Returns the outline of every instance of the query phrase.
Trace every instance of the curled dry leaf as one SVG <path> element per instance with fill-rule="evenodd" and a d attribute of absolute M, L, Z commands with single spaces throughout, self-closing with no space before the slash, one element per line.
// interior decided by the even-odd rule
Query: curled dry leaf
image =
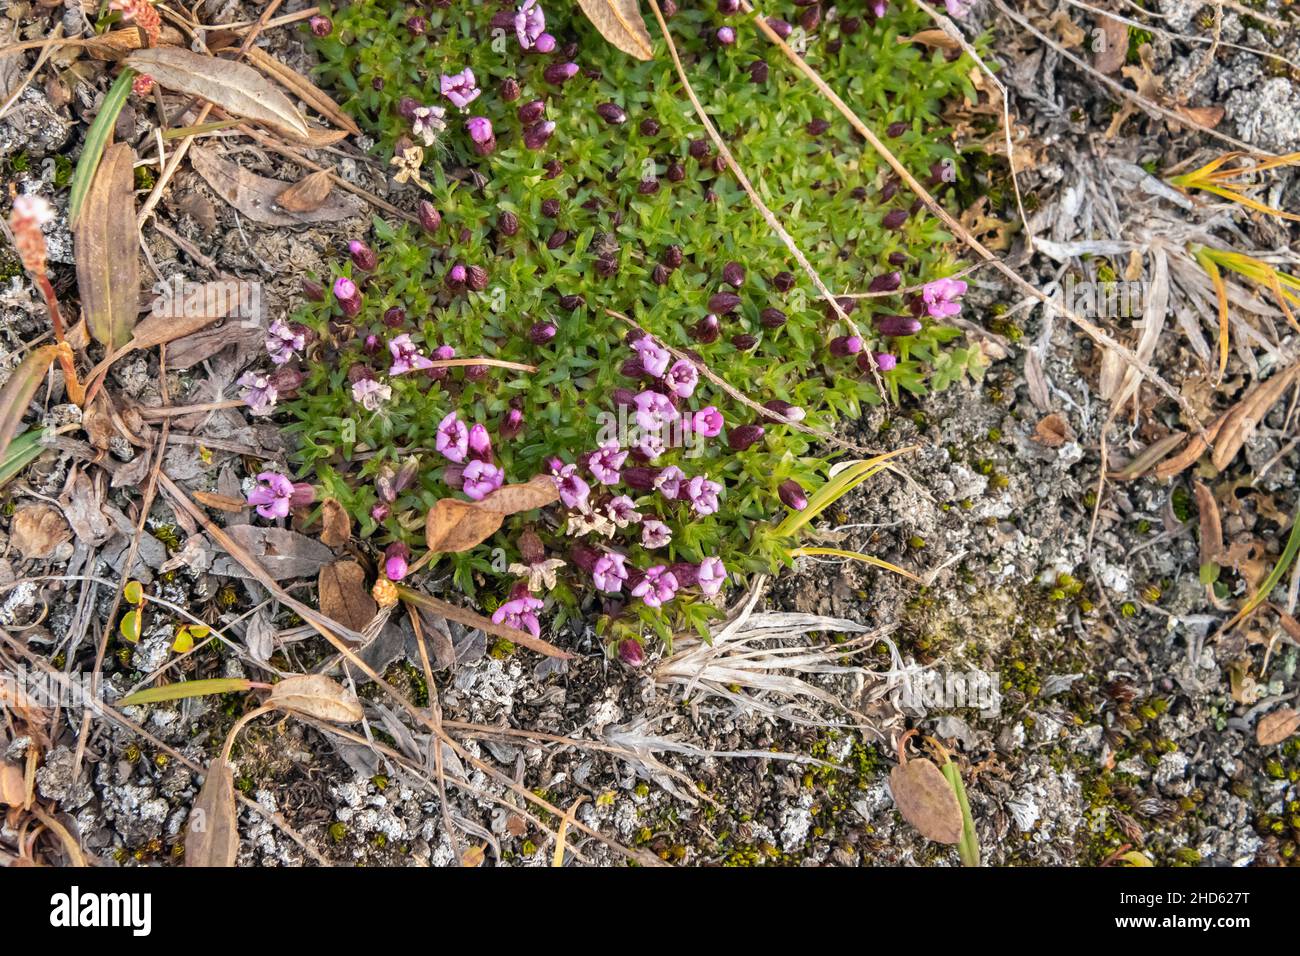
<path fill-rule="evenodd" d="M 258 122 L 280 132 L 304 138 L 310 134 L 305 120 L 285 95 L 255 69 L 237 61 L 202 55 L 181 48 L 156 48 L 136 51 L 127 58 L 127 66 L 150 76 L 164 88 L 203 99 L 234 115 Z"/>
<path fill-rule="evenodd" d="M 960 49 L 960 44 L 943 30 L 937 29 L 921 30 L 912 36 L 898 37 L 895 41 L 901 44 L 916 43 L 935 48 L 953 50 Z"/>
<path fill-rule="evenodd" d="M 13 515 L 10 531 L 10 544 L 22 554 L 24 560 L 47 559 L 62 544 L 70 539 L 71 535 L 68 525 L 59 510 L 43 502 L 18 509 Z"/>
<path fill-rule="evenodd" d="M 340 548 L 350 540 L 351 532 L 351 519 L 346 509 L 337 499 L 327 498 L 322 501 L 321 517 L 322 527 L 320 538 L 321 543 L 331 548 Z"/>
<path fill-rule="evenodd" d="M 1200 107 L 1184 106 L 1179 105 L 1175 107 L 1176 112 L 1198 125 L 1213 129 L 1222 121 L 1226 113 L 1225 108 L 1217 105 Z"/>
<path fill-rule="evenodd" d="M 239 842 L 235 794 L 232 768 L 223 760 L 217 757 L 209 766 L 204 784 L 191 811 L 186 829 L 184 862 L 187 867 L 233 867 L 236 861 Z"/>
<path fill-rule="evenodd" d="M 245 499 L 206 491 L 197 490 L 192 494 L 195 499 L 206 507 L 227 512 L 238 513 L 246 510 L 249 506 Z"/>
<path fill-rule="evenodd" d="M 1257 428 L 1274 404 L 1281 398 L 1300 370 L 1300 363 L 1295 363 L 1254 387 L 1226 416 L 1211 454 L 1211 461 L 1218 471 L 1224 471 Z"/>
<path fill-rule="evenodd" d="M 320 673 L 289 676 L 273 686 L 268 702 L 278 708 L 335 723 L 358 723 L 363 717 L 362 707 L 355 695 L 333 680 Z"/>
<path fill-rule="evenodd" d="M 1200 540 L 1200 562 L 1203 566 L 1217 561 L 1224 549 L 1221 518 L 1218 506 L 1213 494 L 1203 482 L 1198 481 L 1192 484 L 1199 512 Z"/>
<path fill-rule="evenodd" d="M 254 45 L 243 54 L 252 65 L 275 79 L 312 108 L 347 133 L 359 135 L 361 131 L 353 119 L 339 107 L 337 103 L 307 79 L 274 57 Z M 232 36 L 232 43 L 238 42 L 238 38 Z"/>
<path fill-rule="evenodd" d="M 1300 729 L 1300 712 L 1293 708 L 1281 708 L 1266 715 L 1259 720 L 1256 731 L 1257 741 L 1261 746 L 1271 746 L 1282 742 Z"/>
<path fill-rule="evenodd" d="M 1052 413 L 1041 419 L 1036 426 L 1034 434 L 1034 440 L 1049 448 L 1057 448 L 1074 437 L 1072 430 L 1067 422 L 1060 414 Z"/>
<path fill-rule="evenodd" d="M 356 631 L 362 631 L 377 612 L 378 607 L 367 586 L 365 570 L 356 562 L 348 560 L 335 562 L 320 568 L 318 580 L 320 611 L 327 617 Z"/>
<path fill-rule="evenodd" d="M 1109 16 L 1102 15 L 1098 17 L 1099 29 L 1094 30 L 1092 44 L 1094 55 L 1093 65 L 1102 74 L 1111 74 L 1119 70 L 1126 63 L 1129 46 L 1128 28 L 1126 24 Z"/>
<path fill-rule="evenodd" d="M 962 839 L 963 821 L 961 810 L 956 794 L 937 766 L 927 758 L 917 758 L 896 766 L 890 774 L 890 790 L 900 814 L 927 839 L 946 844 L 956 844 Z"/>
<path fill-rule="evenodd" d="M 218 156 L 215 150 L 194 146 L 189 153 L 193 167 L 223 200 L 254 221 L 268 226 L 289 226 L 317 222 L 330 222 L 349 218 L 363 213 L 361 201 L 345 194 L 333 193 L 318 207 L 309 211 L 291 212 L 280 207 L 279 199 L 286 186 L 284 182 L 256 175 Z"/>
<path fill-rule="evenodd" d="M 553 481 L 548 476 L 540 475 L 523 484 L 506 485 L 476 502 L 448 498 L 439 500 L 428 514 L 426 521 L 426 543 L 431 551 L 445 553 L 466 551 L 484 541 L 499 529 L 505 516 L 542 507 L 558 500 L 558 492 Z"/>
<path fill-rule="evenodd" d="M 118 143 L 107 148 L 89 188 L 74 230 L 76 266 L 83 316 L 93 337 L 111 350 L 120 348 L 130 343 L 139 311 L 139 271 L 138 254 L 139 236 L 136 224 L 134 196 L 134 151 L 128 143 Z"/>
<path fill-rule="evenodd" d="M 618 49 L 640 60 L 650 60 L 653 56 L 653 45 L 640 12 L 637 0 L 577 0 L 586 16 L 604 38 Z"/>
<path fill-rule="evenodd" d="M 312 173 L 284 189 L 277 198 L 277 204 L 283 209 L 291 213 L 302 213 L 315 211 L 322 206 L 333 190 L 329 171 L 321 170 Z"/>
<path fill-rule="evenodd" d="M 26 802 L 27 796 L 23 770 L 18 764 L 5 760 L 0 760 L 0 805 L 15 807 L 23 806 Z"/>
<path fill-rule="evenodd" d="M 333 553 L 318 542 L 299 533 L 285 529 L 247 525 L 235 525 L 225 529 L 226 535 L 255 558 L 276 581 L 317 574 L 322 567 L 334 559 Z M 238 561 L 219 555 L 213 562 L 214 573 L 245 578 L 251 575 Z"/>

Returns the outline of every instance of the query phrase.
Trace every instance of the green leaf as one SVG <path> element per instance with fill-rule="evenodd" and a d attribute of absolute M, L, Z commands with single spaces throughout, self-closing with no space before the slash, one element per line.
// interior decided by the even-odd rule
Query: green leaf
<path fill-rule="evenodd" d="M 124 698 L 117 702 L 118 706 L 130 706 L 203 696 L 241 692 L 249 690 L 253 687 L 253 682 L 240 678 L 218 678 L 182 682 L 141 690 Z"/>
<path fill-rule="evenodd" d="M 46 345 L 30 351 L 0 389 L 0 459 L 7 464 L 10 444 L 27 409 L 49 367 L 58 353 L 58 346 Z"/>
<path fill-rule="evenodd" d="M 79 214 L 96 172 L 104 149 L 109 140 L 118 116 L 130 93 L 132 82 L 136 75 L 135 70 L 124 68 L 105 96 L 101 107 L 86 136 L 71 185 L 68 215 L 69 225 L 75 228 Z"/>
<path fill-rule="evenodd" d="M 949 760 L 941 769 L 945 777 L 956 794 L 962 815 L 963 825 L 961 838 L 958 844 L 959 853 L 964 866 L 980 867 L 980 849 L 967 798 L 958 768 L 955 762 Z"/>
<path fill-rule="evenodd" d="M 45 450 L 41 442 L 43 432 L 39 429 L 28 429 L 11 442 L 0 461 L 0 488 L 18 474 Z"/>

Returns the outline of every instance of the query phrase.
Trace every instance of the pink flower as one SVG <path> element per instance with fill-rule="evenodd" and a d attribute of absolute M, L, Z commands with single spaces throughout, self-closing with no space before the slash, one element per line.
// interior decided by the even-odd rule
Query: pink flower
<path fill-rule="evenodd" d="M 418 106 L 412 112 L 412 132 L 421 139 L 426 147 L 431 147 L 436 143 L 438 135 L 446 129 L 445 114 L 445 109 L 439 106 Z"/>
<path fill-rule="evenodd" d="M 658 434 L 647 432 L 639 436 L 637 447 L 638 452 L 646 461 L 654 461 L 665 452 L 666 446 L 663 440 Z"/>
<path fill-rule="evenodd" d="M 435 445 L 436 449 L 452 462 L 459 463 L 464 462 L 468 449 L 468 430 L 464 424 L 459 418 L 457 413 L 453 411 L 443 418 L 438 427 Z"/>
<path fill-rule="evenodd" d="M 653 550 L 667 545 L 672 540 L 672 531 L 667 525 L 660 521 L 653 519 L 646 519 L 642 526 L 642 544 L 645 548 Z"/>
<path fill-rule="evenodd" d="M 656 608 L 673 599 L 679 586 L 675 575 L 663 565 L 657 565 L 646 570 L 642 579 L 631 591 L 632 596 L 641 597 L 647 606 Z"/>
<path fill-rule="evenodd" d="M 676 499 L 686 478 L 681 469 L 673 465 L 663 468 L 654 480 L 654 487 L 667 499 Z"/>
<path fill-rule="evenodd" d="M 472 457 L 484 461 L 492 461 L 492 449 L 490 437 L 487 430 L 482 424 L 476 423 L 470 428 L 468 438 L 468 450 Z"/>
<path fill-rule="evenodd" d="M 277 318 L 268 328 L 265 344 L 267 352 L 275 365 L 284 365 L 305 347 L 305 332 L 299 327 L 290 325 Z"/>
<path fill-rule="evenodd" d="M 618 483 L 620 479 L 620 469 L 627 458 L 628 452 L 621 450 L 617 441 L 611 441 L 603 444 L 599 450 L 590 454 L 587 459 L 587 467 L 598 482 L 605 485 L 613 485 Z"/>
<path fill-rule="evenodd" d="M 699 434 L 708 437 L 715 437 L 722 432 L 724 425 L 723 417 L 718 409 L 714 406 L 710 405 L 694 413 L 691 422 L 692 429 Z"/>
<path fill-rule="evenodd" d="M 310 485 L 303 483 L 294 483 L 286 476 L 276 472 L 267 471 L 257 474 L 257 484 L 247 496 L 248 504 L 255 506 L 258 514 L 267 519 L 286 518 L 293 507 L 299 507 L 310 503 L 314 498 L 314 491 Z"/>
<path fill-rule="evenodd" d="M 493 127 L 489 119 L 480 115 L 469 119 L 465 125 L 472 141 L 481 148 L 480 152 L 490 152 L 495 143 Z"/>
<path fill-rule="evenodd" d="M 697 476 L 689 480 L 684 490 L 684 497 L 689 499 L 695 513 L 702 516 L 712 514 L 718 511 L 719 507 L 718 495 L 722 490 L 722 485 L 701 476 Z"/>
<path fill-rule="evenodd" d="M 458 74 L 450 75 L 444 74 L 440 75 L 440 92 L 459 108 L 465 108 L 481 95 L 481 90 L 477 88 L 475 76 L 471 68 L 467 67 Z"/>
<path fill-rule="evenodd" d="M 500 488 L 504 480 L 504 472 L 498 467 L 488 462 L 477 460 L 473 460 L 465 467 L 463 475 L 463 492 L 473 500 L 480 500 L 490 493 Z"/>
<path fill-rule="evenodd" d="M 694 391 L 698 383 L 699 375 L 696 366 L 688 360 L 679 360 L 673 364 L 665 377 L 665 382 L 673 393 L 682 398 L 689 397 Z"/>
<path fill-rule="evenodd" d="M 554 478 L 563 504 L 567 507 L 587 511 L 590 488 L 578 474 L 576 465 L 569 464 L 561 466 Z"/>
<path fill-rule="evenodd" d="M 395 376 L 416 370 L 428 369 L 432 367 L 432 361 L 422 354 L 418 347 L 413 343 L 409 334 L 404 333 L 389 341 L 389 350 L 394 360 L 388 374 Z"/>
<path fill-rule="evenodd" d="M 521 48 L 525 50 L 531 50 L 535 48 L 540 37 L 545 33 L 545 14 L 537 0 L 525 0 L 515 15 L 514 22 L 517 38 Z"/>
<path fill-rule="evenodd" d="M 621 591 L 623 584 L 629 577 L 625 565 L 625 556 L 615 552 L 609 552 L 597 559 L 592 569 L 593 582 L 598 590 L 608 593 L 617 593 Z"/>
<path fill-rule="evenodd" d="M 671 356 L 669 352 L 662 347 L 648 334 L 637 339 L 632 345 L 633 349 L 637 352 L 639 361 L 648 374 L 656 378 L 663 376 L 667 369 Z"/>
<path fill-rule="evenodd" d="M 726 579 L 726 570 L 720 558 L 710 557 L 704 559 L 697 567 L 697 582 L 704 594 L 708 596 L 717 595 Z"/>
<path fill-rule="evenodd" d="M 618 528 L 624 527 L 630 524 L 642 521 L 642 515 L 637 511 L 634 500 L 626 495 L 620 495 L 610 500 L 607 506 L 608 514 Z"/>
<path fill-rule="evenodd" d="M 400 581 L 407 575 L 409 568 L 410 549 L 404 543 L 394 542 L 388 546 L 385 552 L 385 574 L 390 581 Z"/>
<path fill-rule="evenodd" d="M 969 13 L 971 6 L 971 0 L 945 0 L 945 5 L 949 15 L 958 18 L 963 17 Z"/>
<path fill-rule="evenodd" d="M 355 401 L 368 411 L 376 411 L 391 398 L 392 390 L 390 386 L 380 383 L 373 379 L 366 378 L 355 382 L 352 387 L 352 394 Z"/>
<path fill-rule="evenodd" d="M 343 275 L 335 280 L 333 287 L 333 293 L 346 317 L 353 318 L 359 314 L 362 308 L 362 299 L 358 288 L 353 280 Z"/>
<path fill-rule="evenodd" d="M 930 316 L 936 318 L 943 318 L 957 315 L 961 310 L 960 297 L 966 293 L 968 287 L 966 281 L 943 278 L 926 284 L 922 290 L 922 299 Z"/>
<path fill-rule="evenodd" d="M 250 371 L 244 373 L 238 380 L 237 384 L 244 389 L 242 397 L 253 415 L 262 416 L 270 414 L 276 405 L 278 398 L 278 392 L 274 383 L 267 377 L 259 373 Z"/>
<path fill-rule="evenodd" d="M 651 432 L 658 432 L 671 421 L 675 414 L 675 410 L 670 400 L 660 392 L 646 390 L 637 394 L 634 400 L 636 408 L 636 421 L 641 428 Z"/>
<path fill-rule="evenodd" d="M 527 595 L 504 602 L 493 614 L 491 620 L 495 623 L 526 631 L 536 637 L 540 636 L 540 625 L 536 614 L 543 606 L 543 601 Z"/>

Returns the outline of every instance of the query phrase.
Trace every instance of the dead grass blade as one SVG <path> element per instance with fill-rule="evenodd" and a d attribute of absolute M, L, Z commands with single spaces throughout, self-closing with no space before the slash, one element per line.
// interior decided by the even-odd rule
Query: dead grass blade
<path fill-rule="evenodd" d="M 245 55 L 250 63 L 285 87 L 335 125 L 353 135 L 360 135 L 361 131 L 353 119 L 341 109 L 335 101 L 307 79 L 274 57 L 257 47 L 250 47 Z"/>
<path fill-rule="evenodd" d="M 29 404 L 35 395 L 49 368 L 59 354 L 60 346 L 45 345 L 32 350 L 14 370 L 0 390 L 0 460 L 4 456 L 20 425 Z"/>
<path fill-rule="evenodd" d="M 465 609 L 398 584 L 397 591 L 401 599 L 422 609 L 467 627 L 480 630 L 487 634 L 503 638 L 546 656 L 565 660 L 572 659 L 573 655 L 556 647 L 548 642 L 534 637 L 527 632 L 494 623 L 489 619 Z"/>
<path fill-rule="evenodd" d="M 224 757 L 214 758 L 207 769 L 206 778 L 189 816 L 184 843 L 184 863 L 186 867 L 233 867 L 237 859 L 239 840 L 233 771 Z"/>
<path fill-rule="evenodd" d="M 74 231 L 78 284 L 85 321 L 94 338 L 111 350 L 122 348 L 130 342 L 139 311 L 139 241 L 134 212 L 134 151 L 129 144 L 119 143 L 107 148 L 89 189 Z"/>

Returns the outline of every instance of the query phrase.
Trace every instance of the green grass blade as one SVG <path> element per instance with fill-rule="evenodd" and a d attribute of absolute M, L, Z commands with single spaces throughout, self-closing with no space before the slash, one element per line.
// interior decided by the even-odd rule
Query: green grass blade
<path fill-rule="evenodd" d="M 13 440 L 0 460 L 0 488 L 40 455 L 45 448 L 41 443 L 42 429 L 29 429 Z"/>
<path fill-rule="evenodd" d="M 956 794 L 962 815 L 963 823 L 962 837 L 958 844 L 958 850 L 964 866 L 977 867 L 981 865 L 979 844 L 963 783 L 956 763 L 950 760 L 940 769 Z"/>
<path fill-rule="evenodd" d="M 131 85 L 136 73 L 129 68 L 124 68 L 105 96 L 100 110 L 88 131 L 78 163 L 71 183 L 68 218 L 70 227 L 74 227 L 104 150 L 112 133 L 117 118 L 131 91 Z"/>
<path fill-rule="evenodd" d="M 122 707 L 202 696 L 246 691 L 252 689 L 254 683 L 246 679 L 234 678 L 222 678 L 187 681 L 141 690 L 117 702 L 117 706 Z"/>

